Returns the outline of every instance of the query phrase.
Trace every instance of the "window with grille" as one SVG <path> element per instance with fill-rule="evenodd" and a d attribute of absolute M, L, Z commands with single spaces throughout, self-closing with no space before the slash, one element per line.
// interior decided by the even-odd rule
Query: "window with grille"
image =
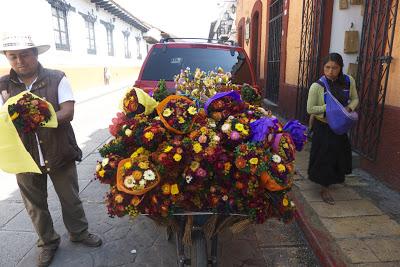
<path fill-rule="evenodd" d="M 106 28 L 107 36 L 107 41 L 108 55 L 110 56 L 114 56 L 113 38 L 113 33 L 112 29 Z"/>
<path fill-rule="evenodd" d="M 124 46 L 125 54 L 125 58 L 131 58 L 131 55 L 129 47 L 129 32 L 123 32 L 124 36 Z"/>
<path fill-rule="evenodd" d="M 67 15 L 67 11 L 58 7 L 54 6 L 52 6 L 53 28 L 54 32 L 55 46 L 57 50 L 64 50 L 68 51 L 70 50 L 70 46 L 68 32 Z"/>
<path fill-rule="evenodd" d="M 86 20 L 85 23 L 86 23 L 87 33 L 87 38 L 86 36 L 88 46 L 87 51 L 88 54 L 96 54 L 96 48 L 95 37 L 94 26 L 94 22 L 93 22 Z"/>

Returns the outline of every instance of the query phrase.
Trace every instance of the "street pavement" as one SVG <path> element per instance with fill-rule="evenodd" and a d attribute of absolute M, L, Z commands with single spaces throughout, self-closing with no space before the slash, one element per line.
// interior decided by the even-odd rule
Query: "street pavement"
<path fill-rule="evenodd" d="M 84 153 L 83 161 L 78 164 L 80 195 L 89 223 L 89 230 L 100 235 L 104 242 L 100 248 L 88 248 L 79 244 L 69 242 L 67 232 L 63 224 L 59 202 L 50 180 L 48 184 L 49 195 L 48 200 L 56 231 L 61 235 L 62 241 L 51 266 L 72 266 L 76 267 L 105 266 L 176 266 L 177 261 L 175 244 L 174 240 L 168 241 L 165 234 L 165 229 L 156 225 L 143 215 L 133 220 L 127 217 L 119 218 L 111 218 L 107 215 L 104 200 L 108 187 L 93 179 L 96 162 L 101 159 L 97 149 L 111 138 L 107 128 L 118 109 L 118 104 L 125 90 L 123 86 L 109 86 L 75 93 L 77 102 L 73 124 L 78 141 Z M 302 233 L 296 222 L 289 224 L 284 224 L 276 220 L 271 220 L 264 224 L 251 226 L 243 232 L 234 235 L 228 231 L 223 232 L 219 239 L 219 266 L 319 266 Z M 0 186 L 0 266 L 35 266 L 37 254 L 37 249 L 35 244 L 37 237 L 30 220 L 24 208 L 14 177 L 0 172 L 1 188 Z"/>

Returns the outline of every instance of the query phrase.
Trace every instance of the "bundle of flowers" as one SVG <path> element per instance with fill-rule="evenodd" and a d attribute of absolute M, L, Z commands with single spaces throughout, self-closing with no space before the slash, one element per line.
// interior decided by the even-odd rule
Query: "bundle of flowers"
<path fill-rule="evenodd" d="M 235 165 L 238 170 L 248 173 L 260 175 L 263 172 L 267 170 L 268 166 L 268 155 L 265 148 L 255 143 L 250 142 L 246 142 L 238 145 L 235 150 Z"/>
<path fill-rule="evenodd" d="M 112 139 L 101 147 L 99 150 L 100 155 L 104 158 L 108 155 L 111 154 L 117 155 L 122 157 L 124 158 L 128 156 L 128 149 L 127 145 L 123 142 L 121 137 L 116 137 L 118 138 Z"/>
<path fill-rule="evenodd" d="M 183 134 L 188 132 L 192 129 L 193 123 L 197 115 L 198 110 L 194 102 L 188 98 L 183 96 L 171 95 L 166 98 L 157 106 L 156 110 L 161 120 L 166 128 L 172 132 L 176 134 Z"/>
<path fill-rule="evenodd" d="M 230 81 L 231 75 L 229 72 L 225 73 L 223 69 L 218 67 L 216 71 L 210 71 L 207 73 L 197 68 L 193 74 L 189 68 L 184 69 L 186 70 L 181 70 L 180 74 L 175 76 L 176 89 L 179 94 L 190 96 L 195 98 L 199 101 L 203 103 L 209 98 L 213 96 L 218 92 L 222 91 L 226 91 L 226 88 L 232 88 L 231 79 Z"/>
<path fill-rule="evenodd" d="M 126 94 L 122 102 L 123 106 L 123 112 L 129 116 L 132 116 L 136 114 L 139 114 L 144 112 L 144 106 L 140 104 L 135 90 L 129 90 Z"/>
<path fill-rule="evenodd" d="M 117 216 L 147 214 L 154 218 L 168 217 L 177 210 L 196 211 L 208 211 L 226 213 L 245 213 L 256 222 L 261 223 L 271 217 L 283 218 L 286 222 L 291 218 L 294 207 L 287 194 L 293 184 L 295 150 L 303 147 L 306 128 L 297 121 L 292 121 L 283 126 L 273 114 L 258 106 L 259 96 L 255 89 L 247 85 L 239 86 L 233 85 L 230 80 L 230 74 L 224 73 L 221 69 L 207 73 L 197 69 L 193 75 L 187 68 L 176 77 L 176 85 L 179 95 L 158 94 L 160 103 L 154 101 L 135 88 L 124 97 L 123 106 L 124 113 L 119 113 L 110 126 L 110 132 L 115 137 L 99 150 L 104 160 L 96 165 L 96 176 L 100 181 L 112 185 L 106 200 L 109 216 Z"/>
<path fill-rule="evenodd" d="M 233 147 L 241 143 L 246 142 L 249 138 L 251 133 L 248 118 L 243 114 L 239 114 L 235 116 L 230 116 L 221 124 L 220 130 L 222 133 L 222 140 L 225 145 Z"/>
<path fill-rule="evenodd" d="M 276 133 L 272 146 L 272 151 L 278 155 L 279 155 L 283 162 L 291 162 L 294 160 L 295 156 L 295 150 L 296 148 L 294 144 L 290 135 L 291 134 L 285 133 L 278 133 L 277 135 Z"/>
<path fill-rule="evenodd" d="M 188 155 L 189 151 L 187 145 L 183 142 L 182 138 L 176 137 L 175 138 L 164 142 L 159 145 L 156 151 L 151 154 L 151 159 L 156 165 L 157 169 L 161 176 L 177 177 L 182 170 L 189 159 Z"/>
<path fill-rule="evenodd" d="M 102 161 L 97 163 L 96 168 L 96 179 L 97 179 L 102 183 L 107 184 L 111 184 L 111 185 L 115 184 L 115 179 L 119 162 L 123 159 L 121 156 L 113 154 L 108 154 L 108 155 L 104 157 Z"/>
<path fill-rule="evenodd" d="M 22 95 L 17 102 L 8 106 L 8 112 L 12 121 L 17 129 L 25 133 L 30 133 L 36 131 L 38 127 L 42 126 L 49 121 L 52 115 L 49 105 L 47 102 L 37 97 L 35 97 L 31 94 L 27 93 Z"/>
<path fill-rule="evenodd" d="M 225 120 L 229 116 L 244 112 L 248 106 L 241 99 L 239 93 L 236 91 L 229 91 L 227 92 L 221 92 L 208 99 L 204 106 L 205 111 L 207 112 L 208 116 L 218 122 Z"/>
<path fill-rule="evenodd" d="M 120 161 L 118 165 L 117 175 L 116 182 L 118 190 L 124 192 L 128 194 L 137 195 L 142 195 L 149 191 L 160 183 L 160 177 L 155 169 L 153 164 L 150 162 L 148 157 L 142 155 L 135 157 L 131 157 Z"/>

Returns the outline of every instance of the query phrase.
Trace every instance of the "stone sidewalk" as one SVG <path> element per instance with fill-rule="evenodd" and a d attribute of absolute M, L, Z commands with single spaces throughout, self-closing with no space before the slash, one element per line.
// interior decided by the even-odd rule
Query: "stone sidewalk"
<path fill-rule="evenodd" d="M 307 179 L 307 168 L 310 143 L 306 145 L 305 150 L 297 155 L 296 164 L 298 174 L 296 178 L 293 194 L 297 207 L 297 220 L 320 262 L 324 266 L 400 266 L 400 193 L 390 189 L 360 169 L 354 169 L 352 175 L 347 176 L 344 184 L 333 186 L 333 196 L 337 203 L 333 206 L 322 202 L 319 193 L 320 187 Z"/>

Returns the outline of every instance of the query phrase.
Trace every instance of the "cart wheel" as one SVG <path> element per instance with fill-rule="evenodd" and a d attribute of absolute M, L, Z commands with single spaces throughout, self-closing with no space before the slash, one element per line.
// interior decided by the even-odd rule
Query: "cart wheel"
<path fill-rule="evenodd" d="M 193 231 L 192 234 L 192 244 L 190 249 L 191 255 L 190 253 L 191 259 L 191 266 L 194 267 L 207 267 L 208 263 L 207 248 L 207 242 L 202 231 Z"/>

